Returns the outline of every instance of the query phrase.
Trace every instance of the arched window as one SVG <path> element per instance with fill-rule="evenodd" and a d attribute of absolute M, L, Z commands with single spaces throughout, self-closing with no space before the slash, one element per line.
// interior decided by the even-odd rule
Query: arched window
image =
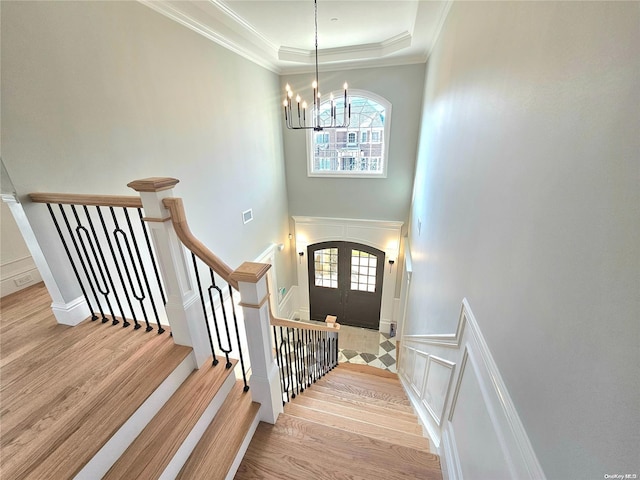
<path fill-rule="evenodd" d="M 383 178 L 387 176 L 388 154 L 388 143 L 390 127 L 391 105 L 387 100 L 370 92 L 358 90 L 351 90 L 349 97 L 351 108 L 351 118 L 349 126 L 345 128 L 327 129 L 319 131 L 310 131 L 308 139 L 309 153 L 308 176 L 342 177 Z M 327 99 L 321 103 L 320 114 L 320 124 L 330 124 L 330 104 L 329 95 L 322 95 Z M 344 105 L 340 102 L 336 102 L 336 117 L 340 123 L 344 113 Z M 335 98 L 340 98 L 341 92 L 334 92 Z"/>

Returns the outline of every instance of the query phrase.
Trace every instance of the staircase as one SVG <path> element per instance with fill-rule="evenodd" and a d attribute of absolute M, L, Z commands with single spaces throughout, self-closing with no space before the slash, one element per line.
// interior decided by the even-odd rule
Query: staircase
<path fill-rule="evenodd" d="M 429 452 L 429 441 L 425 438 L 396 374 L 372 367 L 350 364 L 341 364 L 286 405 L 275 425 L 260 423 L 236 474 L 236 479 L 260 478 L 265 479 L 336 478 L 397 479 L 442 479 L 439 457 Z"/>
<path fill-rule="evenodd" d="M 57 325 L 50 309 L 51 299 L 42 283 L 2 298 L 0 324 L 1 425 L 0 448 L 0 479 L 125 479 L 192 478 L 223 479 L 240 461 L 243 451 L 258 423 L 257 414 L 259 407 L 243 389 L 243 381 L 236 381 L 233 368 L 226 369 L 223 357 L 215 368 L 210 363 L 195 371 L 191 348 L 175 345 L 168 332 L 163 334 L 86 321 L 75 327 Z M 201 477 L 189 473 L 196 467 L 207 464 L 203 458 L 217 466 Z"/>

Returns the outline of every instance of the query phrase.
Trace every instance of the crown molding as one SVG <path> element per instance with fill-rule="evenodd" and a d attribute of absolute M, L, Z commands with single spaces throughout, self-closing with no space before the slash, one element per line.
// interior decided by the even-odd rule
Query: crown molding
<path fill-rule="evenodd" d="M 412 42 L 412 37 L 408 32 L 404 32 L 381 42 L 318 50 L 318 61 L 323 63 L 328 62 L 339 62 L 386 57 L 391 54 L 399 51 L 410 46 Z M 281 47 L 278 51 L 278 60 L 309 64 L 315 63 L 315 50 L 300 49 L 289 47 Z"/>
<path fill-rule="evenodd" d="M 225 25 L 208 13 L 205 8 L 199 8 L 191 2 L 176 1 L 138 0 L 138 2 L 169 18 L 227 49 L 274 73 L 281 74 L 281 69 L 277 64 L 269 59 L 277 57 L 275 53 L 269 51 L 271 44 L 262 40 L 263 51 L 258 51 L 255 45 L 261 43 L 255 43 L 245 39 L 232 28 Z M 220 2 L 211 1 L 203 5 L 216 8 L 228 15 L 230 11 L 221 7 Z M 237 16 L 234 16 L 234 21 L 238 21 Z M 264 38 L 259 34 L 259 38 Z"/>

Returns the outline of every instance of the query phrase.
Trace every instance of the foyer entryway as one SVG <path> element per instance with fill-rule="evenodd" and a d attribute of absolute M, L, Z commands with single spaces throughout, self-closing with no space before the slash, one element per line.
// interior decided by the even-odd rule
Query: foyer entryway
<path fill-rule="evenodd" d="M 337 316 L 339 324 L 378 330 L 380 322 L 380 310 L 381 306 L 383 273 L 385 253 L 373 247 L 357 243 L 341 241 L 331 241 L 309 245 L 307 249 L 309 284 L 310 320 L 324 321 L 327 315 Z"/>

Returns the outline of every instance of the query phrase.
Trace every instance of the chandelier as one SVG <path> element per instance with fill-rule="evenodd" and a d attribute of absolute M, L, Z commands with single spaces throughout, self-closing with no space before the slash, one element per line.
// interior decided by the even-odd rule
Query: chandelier
<path fill-rule="evenodd" d="M 344 92 L 344 99 L 342 121 L 339 125 L 337 118 L 337 102 L 331 93 L 329 107 L 329 119 L 322 123 L 321 120 L 321 94 L 319 90 L 318 59 L 318 27 L 317 0 L 314 0 L 315 28 L 315 79 L 312 84 L 313 92 L 313 105 L 310 112 L 310 123 L 307 125 L 307 103 L 301 99 L 300 95 L 296 95 L 295 100 L 297 104 L 297 122 L 294 123 L 294 113 L 292 103 L 294 93 L 289 85 L 286 85 L 285 98 L 283 102 L 286 128 L 294 130 L 311 129 L 317 131 L 321 131 L 325 129 L 341 128 L 345 128 L 349 126 L 351 114 L 351 105 L 348 100 L 348 83 L 343 84 Z"/>

